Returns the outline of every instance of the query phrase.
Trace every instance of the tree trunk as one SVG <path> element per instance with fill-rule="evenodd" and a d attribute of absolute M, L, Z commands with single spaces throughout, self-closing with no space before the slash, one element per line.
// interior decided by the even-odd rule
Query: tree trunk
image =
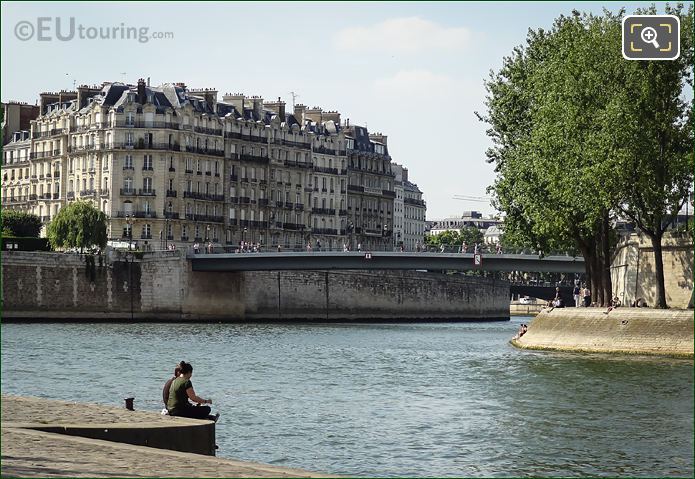
<path fill-rule="evenodd" d="M 610 227 L 609 223 L 608 212 L 604 212 L 602 220 L 601 237 L 601 241 L 603 265 L 602 275 L 603 275 L 604 306 L 608 306 L 613 297 L 611 273 L 611 261 L 612 257 L 610 249 L 610 243 L 609 239 Z"/>
<path fill-rule="evenodd" d="M 654 253 L 655 267 L 656 297 L 655 308 L 660 309 L 664 309 L 668 308 L 666 301 L 665 290 L 664 270 L 663 266 L 662 243 L 663 232 L 656 235 L 649 235 L 653 247 Z"/>

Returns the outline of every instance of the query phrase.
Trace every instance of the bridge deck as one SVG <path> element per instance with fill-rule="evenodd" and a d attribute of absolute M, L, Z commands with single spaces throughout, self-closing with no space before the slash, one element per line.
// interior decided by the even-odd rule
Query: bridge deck
<path fill-rule="evenodd" d="M 390 252 L 285 252 L 281 253 L 234 253 L 212 254 L 189 254 L 188 258 L 191 262 L 193 271 L 223 272 L 236 271 L 301 270 L 459 270 L 550 272 L 573 273 L 585 273 L 584 261 L 582 257 L 559 256 L 551 256 L 540 258 L 536 255 L 510 254 L 494 254 L 482 255 L 480 266 L 474 263 L 474 255 L 470 253 L 412 253 Z"/>

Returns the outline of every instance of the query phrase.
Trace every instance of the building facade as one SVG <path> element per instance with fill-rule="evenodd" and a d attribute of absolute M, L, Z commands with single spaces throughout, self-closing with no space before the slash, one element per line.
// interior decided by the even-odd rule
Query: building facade
<path fill-rule="evenodd" d="M 99 87 L 80 86 L 75 92 L 42 93 L 37 118 L 31 122 L 29 130 L 12 131 L 12 139 L 3 150 L 2 206 L 33 212 L 48 223 L 65 203 L 79 199 L 91 201 L 109 217 L 108 235 L 111 240 L 132 240 L 144 248 L 166 247 L 171 242 L 183 247 L 198 242 L 233 245 L 248 241 L 267 247 L 340 249 L 345 245 L 367 249 L 392 245 L 395 183 L 384 135 L 370 135 L 366 128 L 341 123 L 339 113 L 297 105 L 292 112 L 287 112 L 283 101 L 264 102 L 262 98 L 226 93 L 220 102 L 215 89 L 194 90 L 180 83 L 151 87 L 142 79 L 135 85 L 108 82 Z"/>

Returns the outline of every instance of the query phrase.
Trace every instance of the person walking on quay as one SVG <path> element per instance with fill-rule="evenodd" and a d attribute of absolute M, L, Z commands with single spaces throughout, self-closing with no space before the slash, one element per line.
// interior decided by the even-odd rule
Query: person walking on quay
<path fill-rule="evenodd" d="M 198 254 L 200 250 L 200 246 L 198 242 L 195 242 L 193 246 L 194 252 L 194 254 Z"/>
<path fill-rule="evenodd" d="M 468 246 L 466 242 L 464 241 L 463 241 L 461 246 L 461 250 L 459 251 L 463 254 L 468 252 L 467 251 Z"/>
<path fill-rule="evenodd" d="M 575 284 L 573 290 L 573 295 L 575 303 L 575 307 L 580 307 L 581 303 L 581 290 L 578 282 L 575 282 Z"/>
<path fill-rule="evenodd" d="M 316 247 L 317 251 L 321 251 L 321 243 L 319 239 L 317 239 L 316 243 Z"/>
<path fill-rule="evenodd" d="M 586 307 L 590 307 L 591 305 L 591 292 L 589 288 L 585 286 L 583 295 L 584 305 Z"/>
<path fill-rule="evenodd" d="M 196 395 L 190 380 L 193 373 L 193 369 L 191 364 L 183 361 L 179 364 L 179 376 L 171 382 L 169 393 L 167 400 L 167 408 L 169 415 L 199 419 L 208 419 L 216 421 L 219 417 L 219 414 L 212 416 L 210 415 L 211 409 L 209 406 L 202 406 L 202 404 L 212 404 L 212 399 L 204 399 Z M 198 404 L 194 407 L 189 401 L 190 400 Z"/>
<path fill-rule="evenodd" d="M 418 242 L 420 241 L 416 242 L 416 251 L 418 254 L 421 250 L 420 243 Z"/>
<path fill-rule="evenodd" d="M 357 247 L 358 252 L 361 252 L 362 246 L 360 242 L 359 244 L 358 242 Z"/>
<path fill-rule="evenodd" d="M 312 251 L 311 242 L 308 242 L 306 247 L 306 251 L 309 252 L 311 252 Z"/>

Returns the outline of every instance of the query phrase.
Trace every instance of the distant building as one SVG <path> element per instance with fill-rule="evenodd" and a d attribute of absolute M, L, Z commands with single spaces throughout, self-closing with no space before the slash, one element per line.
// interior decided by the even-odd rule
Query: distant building
<path fill-rule="evenodd" d="M 484 243 L 492 245 L 499 243 L 502 234 L 502 230 L 501 225 L 494 225 L 489 227 L 488 227 L 484 234 Z"/>
<path fill-rule="evenodd" d="M 88 200 L 107 215 L 109 240 L 118 241 L 131 238 L 146 248 L 173 242 L 183 247 L 197 241 L 237 245 L 242 241 L 260 243 L 265 247 L 304 248 L 308 242 L 339 250 L 344 243 L 369 249 L 394 246 L 395 178 L 385 136 L 340 120 L 340 113 L 298 105 L 289 113 L 280 99 L 270 102 L 236 93 L 223 95 L 221 102 L 215 89 L 192 89 L 181 83 L 152 86 L 142 78 L 134 85 L 108 81 L 99 86 L 80 86 L 75 91 L 41 92 L 39 105 L 4 103 L 5 108 L 2 186 L 2 207 L 35 213 L 47 224 L 62 207 L 77 199 Z M 424 203 L 416 186 L 402 182 L 402 201 L 421 202 L 408 220 L 424 219 Z M 403 241 L 408 231 L 405 206 L 401 230 Z M 418 228 L 413 224 L 410 228 L 415 236 Z"/>
<path fill-rule="evenodd" d="M 460 217 L 451 217 L 428 221 L 428 234 L 435 235 L 445 231 L 459 231 L 465 227 L 476 227 L 484 234 L 490 226 L 497 226 L 503 223 L 503 220 L 491 217 L 484 218 L 480 212 L 474 211 L 464 211 Z"/>

